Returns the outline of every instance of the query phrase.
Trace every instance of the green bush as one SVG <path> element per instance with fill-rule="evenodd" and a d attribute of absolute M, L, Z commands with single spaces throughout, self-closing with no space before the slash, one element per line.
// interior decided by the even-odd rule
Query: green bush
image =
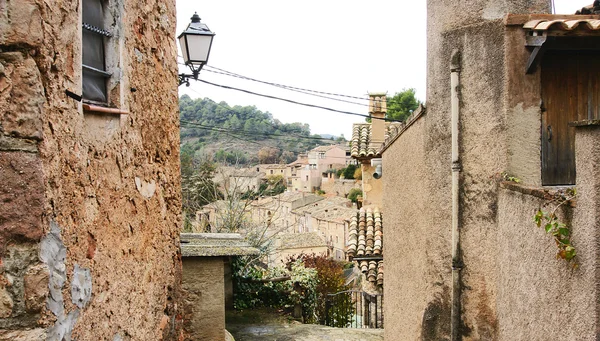
<path fill-rule="evenodd" d="M 357 198 L 358 196 L 362 196 L 362 190 L 357 188 L 352 188 L 349 192 L 347 198 L 353 202 L 355 203 L 357 202 Z"/>

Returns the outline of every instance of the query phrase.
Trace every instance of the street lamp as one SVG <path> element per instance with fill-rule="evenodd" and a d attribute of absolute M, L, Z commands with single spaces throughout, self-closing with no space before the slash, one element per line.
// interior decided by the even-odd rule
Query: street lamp
<path fill-rule="evenodd" d="M 192 70 L 192 75 L 183 73 L 179 75 L 179 85 L 185 84 L 189 86 L 189 79 L 192 78 L 196 80 L 198 79 L 198 75 L 203 66 L 207 63 L 215 33 L 211 32 L 207 25 L 200 22 L 200 18 L 196 12 L 191 18 L 191 22 L 188 26 L 186 30 L 181 33 L 178 37 L 185 64 L 187 66 Z"/>

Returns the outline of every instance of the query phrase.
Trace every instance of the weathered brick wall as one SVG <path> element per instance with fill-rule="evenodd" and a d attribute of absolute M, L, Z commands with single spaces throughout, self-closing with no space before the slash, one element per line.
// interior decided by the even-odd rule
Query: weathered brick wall
<path fill-rule="evenodd" d="M 175 30 L 175 1 L 107 1 L 111 12 L 120 16 L 112 23 L 118 48 L 107 57 L 118 62 L 111 85 L 111 104 L 130 113 L 118 116 L 83 112 L 81 104 L 66 96 L 65 89 L 81 95 L 81 5 L 76 1 L 0 0 L 0 257 L 0 340 L 13 339 L 142 340 L 176 339 L 180 337 L 178 296 L 181 265 L 179 250 L 180 201 Z"/>

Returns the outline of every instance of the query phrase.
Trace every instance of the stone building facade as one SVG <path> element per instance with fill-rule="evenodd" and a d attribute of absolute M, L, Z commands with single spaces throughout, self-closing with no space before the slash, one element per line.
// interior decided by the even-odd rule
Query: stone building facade
<path fill-rule="evenodd" d="M 383 207 L 386 213 L 386 279 L 385 293 L 386 338 L 405 340 L 597 340 L 600 321 L 598 211 L 600 207 L 598 143 L 598 111 L 584 109 L 585 115 L 557 124 L 545 123 L 554 104 L 563 101 L 558 97 L 549 98 L 544 86 L 547 75 L 561 69 L 566 70 L 576 79 L 582 73 L 575 68 L 547 65 L 547 61 L 563 53 L 598 53 L 598 16 L 564 16 L 532 13 L 550 13 L 550 1 L 482 1 L 466 2 L 428 1 L 428 76 L 427 111 L 411 117 L 401 131 L 380 150 L 383 157 Z M 560 219 L 571 228 L 573 244 L 577 247 L 577 268 L 563 259 L 556 259 L 557 249 L 552 237 L 532 222 L 537 209 L 552 210 L 556 200 L 574 187 L 578 198 L 557 210 Z M 566 140 L 572 137 L 576 180 L 548 186 L 544 177 L 544 144 L 557 139 Z M 593 79 L 579 94 L 585 96 L 597 94 Z M 566 94 L 573 88 L 569 79 L 555 78 Z M 547 37 L 546 54 L 537 56 L 536 45 Z M 457 114 L 457 128 L 453 133 L 452 112 Z M 598 70 L 591 67 L 585 73 L 599 77 Z M 566 63 L 572 55 L 557 59 Z M 409 251 L 402 247 L 407 241 L 411 244 Z M 564 116 L 573 109 L 565 105 Z M 557 135 L 564 129 L 569 135 Z"/>
<path fill-rule="evenodd" d="M 177 105 L 177 73 L 175 35 L 175 1 L 141 1 L 109 0 L 55 1 L 0 1 L 0 340 L 174 340 L 181 336 L 179 294 L 181 263 L 179 239 L 181 205 L 179 173 L 179 139 Z M 83 60 L 90 59 L 89 41 L 97 41 L 104 52 L 102 67 L 84 69 Z M 99 85 L 100 101 L 89 88 L 91 78 Z"/>

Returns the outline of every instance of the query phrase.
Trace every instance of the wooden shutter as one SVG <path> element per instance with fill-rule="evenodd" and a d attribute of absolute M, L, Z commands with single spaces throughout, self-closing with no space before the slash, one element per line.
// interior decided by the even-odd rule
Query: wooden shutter
<path fill-rule="evenodd" d="M 600 118 L 600 52 L 548 52 L 542 61 L 542 125 L 541 129 L 542 145 L 542 185 L 574 185 L 576 180 L 575 163 L 575 127 L 569 127 L 568 123 L 574 121 Z"/>

